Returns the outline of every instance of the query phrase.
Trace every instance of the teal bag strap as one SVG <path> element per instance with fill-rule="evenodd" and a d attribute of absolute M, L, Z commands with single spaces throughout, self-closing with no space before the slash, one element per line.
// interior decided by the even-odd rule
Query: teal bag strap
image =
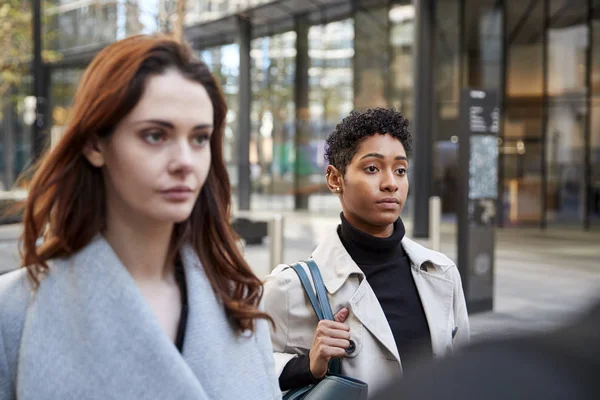
<path fill-rule="evenodd" d="M 317 296 L 324 318 L 328 320 L 334 320 L 334 316 L 332 312 L 331 307 L 329 303 L 325 286 L 321 275 L 318 267 L 314 260 L 310 259 L 302 262 L 306 263 L 312 276 Z"/>
<path fill-rule="evenodd" d="M 303 261 L 309 268 L 314 286 L 314 290 L 304 269 L 300 263 L 296 263 L 291 266 L 298 275 L 304 289 L 319 320 L 334 320 L 334 316 L 332 312 L 330 304 L 328 300 L 326 289 L 318 267 L 315 261 L 311 259 Z M 329 373 L 339 375 L 341 372 L 341 359 L 331 359 L 329 363 Z"/>
<path fill-rule="evenodd" d="M 307 275 L 303 267 L 298 263 L 291 265 L 291 266 L 299 277 L 301 283 L 317 316 L 319 320 L 325 319 L 321 308 L 320 303 L 317 298 Z M 311 273 L 312 276 L 312 270 Z"/>

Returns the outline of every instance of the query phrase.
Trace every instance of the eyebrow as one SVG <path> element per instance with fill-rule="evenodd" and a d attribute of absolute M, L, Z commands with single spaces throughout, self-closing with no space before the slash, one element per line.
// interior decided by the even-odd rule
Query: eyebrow
<path fill-rule="evenodd" d="M 360 158 L 362 159 L 360 160 L 371 157 L 380 159 L 384 159 L 385 158 L 382 154 L 376 153 L 369 153 Z M 408 158 L 404 156 L 398 155 L 400 156 L 396 156 L 395 159 L 396 160 L 400 161 L 401 160 L 408 161 Z"/>
<path fill-rule="evenodd" d="M 166 128 L 173 129 L 175 128 L 173 124 L 167 121 L 163 120 L 154 119 L 151 119 L 147 120 L 143 120 L 134 122 L 134 124 L 147 123 L 153 123 L 162 126 Z M 208 129 L 212 129 L 214 125 L 210 124 L 201 124 L 194 126 L 193 130 Z"/>

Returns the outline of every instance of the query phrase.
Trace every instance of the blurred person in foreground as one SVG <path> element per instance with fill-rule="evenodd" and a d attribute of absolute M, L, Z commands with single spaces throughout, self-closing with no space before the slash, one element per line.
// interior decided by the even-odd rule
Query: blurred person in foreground
<path fill-rule="evenodd" d="M 83 77 L 74 100 L 73 118 L 60 142 L 40 161 L 31 183 L 25 209 L 22 242 L 22 268 L 0 278 L 0 399 L 280 399 L 273 363 L 267 315 L 259 309 L 263 287 L 240 254 L 229 223 L 230 187 L 221 151 L 226 107 L 222 92 L 205 64 L 192 56 L 190 49 L 174 40 L 158 36 L 135 36 L 109 45 L 96 56 Z"/>
<path fill-rule="evenodd" d="M 378 394 L 375 400 L 404 399 L 475 399 L 498 400 L 512 399 L 543 400 L 596 400 L 600 398 L 600 302 L 585 316 L 554 332 L 537 334 L 531 336 L 483 342 L 464 349 L 460 355 L 443 360 L 437 363 L 421 365 L 403 380 L 392 385 Z"/>
<path fill-rule="evenodd" d="M 327 139 L 326 159 L 329 163 L 326 173 L 326 181 L 331 192 L 338 196 L 342 206 L 341 222 L 313 252 L 312 259 L 318 264 L 336 320 L 319 322 L 306 297 L 295 271 L 286 265 L 279 265 L 267 278 L 265 284 L 265 309 L 275 321 L 275 328 L 271 333 L 280 388 L 286 391 L 318 382 L 326 375 L 329 359 L 342 357 L 342 374 L 368 383 L 370 394 L 415 366 L 420 358 L 437 358 L 445 356 L 469 341 L 469 322 L 459 272 L 454 262 L 444 255 L 426 248 L 408 238 L 400 215 L 407 198 L 409 186 L 407 172 L 412 143 L 407 121 L 401 113 L 394 110 L 378 108 L 352 113 L 340 123 Z"/>

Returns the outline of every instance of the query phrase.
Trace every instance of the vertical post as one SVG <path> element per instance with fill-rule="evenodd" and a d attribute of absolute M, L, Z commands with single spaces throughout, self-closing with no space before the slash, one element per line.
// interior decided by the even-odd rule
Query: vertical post
<path fill-rule="evenodd" d="M 46 101 L 45 96 L 44 69 L 42 57 L 41 16 L 41 0 L 32 0 L 33 32 L 33 70 L 32 72 L 34 84 L 34 95 L 37 99 L 36 118 L 32 128 L 32 138 L 31 145 L 32 159 L 37 159 L 42 153 L 44 145 L 45 125 Z"/>
<path fill-rule="evenodd" d="M 466 46 L 466 41 L 465 37 L 466 33 L 466 0 L 459 0 L 459 21 L 460 19 L 459 27 L 459 44 L 458 48 L 459 60 L 459 88 L 461 89 L 469 84 L 467 77 L 468 76 L 466 70 L 468 67 L 468 62 L 465 62 L 465 58 L 467 57 L 468 50 L 468 46 Z"/>
<path fill-rule="evenodd" d="M 459 200 L 458 229 L 458 264 L 469 312 L 473 313 L 493 309 L 495 242 L 495 225 L 497 197 L 497 138 L 500 118 L 497 92 L 466 89 L 461 91 L 460 108 L 460 134 L 459 159 L 460 167 L 458 196 Z"/>
<path fill-rule="evenodd" d="M 585 187 L 584 202 L 584 230 L 589 230 L 591 226 L 591 195 L 592 197 L 591 182 L 592 177 L 591 170 L 591 136 L 592 114 L 592 80 L 593 46 L 593 5 L 592 0 L 587 0 L 587 26 L 588 32 L 586 56 L 586 106 L 587 112 L 585 122 L 585 126 L 584 139 L 585 143 L 584 162 L 584 183 Z"/>
<path fill-rule="evenodd" d="M 541 204 L 540 229 L 545 230 L 547 226 L 547 202 L 546 198 L 548 194 L 548 177 L 547 154 L 547 149 L 548 109 L 548 45 L 550 17 L 550 4 L 549 0 L 544 0 L 543 5 L 543 32 L 542 55 L 543 64 L 542 69 L 543 90 L 542 99 L 542 126 L 541 139 L 542 143 L 541 160 L 541 172 L 542 172 L 540 200 Z"/>
<path fill-rule="evenodd" d="M 310 168 L 305 164 L 310 162 L 310 150 L 309 146 L 311 137 L 309 100 L 309 77 L 308 72 L 310 64 L 310 60 L 308 51 L 309 43 L 308 38 L 309 24 L 306 17 L 297 17 L 295 21 L 295 28 L 297 36 L 296 41 L 295 91 L 294 96 L 296 112 L 295 113 L 295 158 L 294 201 L 296 210 L 308 210 L 309 194 L 304 192 L 309 184 L 309 173 L 306 171 Z"/>
<path fill-rule="evenodd" d="M 250 201 L 251 187 L 249 154 L 251 126 L 250 116 L 251 96 L 250 58 L 251 42 L 251 23 L 245 16 L 238 16 L 238 36 L 240 63 L 239 66 L 239 101 L 238 122 L 239 126 L 238 139 L 238 206 L 239 210 L 250 210 Z"/>
<path fill-rule="evenodd" d="M 509 60 L 509 48 L 507 28 L 508 27 L 507 8 L 507 0 L 502 0 L 502 54 L 500 85 L 500 99 L 499 104 L 501 120 L 500 120 L 498 158 L 498 196 L 496 208 L 497 212 L 496 225 L 501 228 L 504 227 L 505 216 L 504 209 L 504 153 L 503 149 L 505 137 L 504 133 L 506 116 L 506 109 L 508 104 L 507 95 L 507 71 Z"/>
<path fill-rule="evenodd" d="M 14 117 L 15 110 L 11 101 L 14 89 L 11 85 L 8 90 L 5 96 L 4 107 L 4 115 L 2 123 L 3 127 L 3 167 L 4 171 L 3 176 L 3 180 L 4 190 L 10 190 L 14 182 L 15 137 L 15 115 Z"/>
<path fill-rule="evenodd" d="M 284 247 L 284 217 L 280 214 L 276 214 L 269 224 L 268 228 L 269 232 L 268 233 L 270 240 L 270 267 L 273 268 L 278 265 L 283 263 Z"/>
<path fill-rule="evenodd" d="M 414 196 L 414 229 L 413 236 L 421 238 L 429 237 L 429 212 L 428 208 L 431 191 L 432 171 L 432 142 L 433 78 L 433 61 L 434 53 L 432 37 L 434 28 L 434 2 L 430 0 L 415 0 L 416 22 L 415 54 L 414 61 L 415 68 L 414 107 L 413 128 L 415 144 L 414 170 L 419 171 L 420 179 L 413 180 Z"/>
<path fill-rule="evenodd" d="M 429 201 L 430 201 L 429 208 L 430 208 L 429 229 L 429 245 L 432 250 L 436 251 L 440 251 L 441 247 L 441 201 L 440 197 L 436 196 L 432 196 Z"/>

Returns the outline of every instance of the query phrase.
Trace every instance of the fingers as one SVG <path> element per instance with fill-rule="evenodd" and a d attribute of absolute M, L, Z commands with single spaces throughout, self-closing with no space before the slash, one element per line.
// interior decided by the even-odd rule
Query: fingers
<path fill-rule="evenodd" d="M 342 308 L 341 310 L 336 313 L 334 317 L 334 321 L 341 323 L 345 322 L 349 314 L 349 312 L 348 308 Z"/>
<path fill-rule="evenodd" d="M 317 326 L 317 331 L 321 328 L 325 328 L 335 330 L 349 331 L 350 329 L 348 326 L 344 324 L 339 322 L 326 320 L 322 320 L 321 322 L 320 320 Z"/>
<path fill-rule="evenodd" d="M 327 326 L 321 326 L 317 328 L 316 335 L 318 337 L 323 337 L 336 339 L 340 339 L 349 340 L 350 338 L 350 334 L 349 330 L 345 329 L 337 329 L 331 328 Z"/>
<path fill-rule="evenodd" d="M 344 348 L 324 346 L 319 349 L 319 355 L 325 362 L 329 362 L 332 358 L 340 358 L 345 356 L 346 352 Z"/>
<path fill-rule="evenodd" d="M 322 338 L 321 342 L 320 343 L 325 346 L 333 348 L 341 349 L 345 351 L 350 345 L 350 341 L 348 339 L 326 338 Z"/>

